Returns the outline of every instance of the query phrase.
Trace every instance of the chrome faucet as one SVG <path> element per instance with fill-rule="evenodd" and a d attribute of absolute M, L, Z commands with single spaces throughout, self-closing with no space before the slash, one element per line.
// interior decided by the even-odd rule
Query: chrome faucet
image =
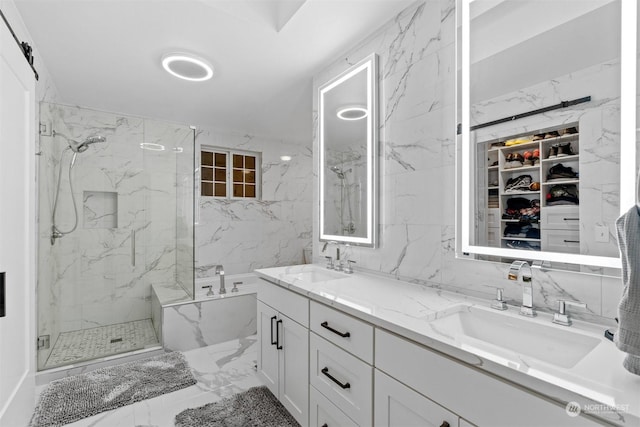
<path fill-rule="evenodd" d="M 224 270 L 222 265 L 216 265 L 215 270 L 215 274 L 220 276 L 220 285 L 219 294 L 226 294 Z"/>
<path fill-rule="evenodd" d="M 536 313 L 533 305 L 532 271 L 530 265 L 525 261 L 517 261 L 512 262 L 508 272 L 508 279 L 511 280 L 516 281 L 521 277 L 523 290 L 523 300 L 519 314 L 529 317 L 535 317 Z"/>

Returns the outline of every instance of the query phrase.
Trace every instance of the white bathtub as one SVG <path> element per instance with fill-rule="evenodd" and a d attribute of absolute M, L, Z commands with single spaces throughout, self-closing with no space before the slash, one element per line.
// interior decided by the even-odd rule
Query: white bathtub
<path fill-rule="evenodd" d="M 252 273 L 245 274 L 241 274 L 225 276 L 225 282 L 226 294 L 219 294 L 220 284 L 219 276 L 212 278 L 201 278 L 195 280 L 195 297 L 194 302 L 203 301 L 240 295 L 253 293 L 255 294 L 257 290 L 258 277 Z M 209 289 L 203 287 L 211 285 L 214 293 L 214 296 L 207 296 Z M 231 292 L 234 287 L 234 283 L 238 283 L 237 286 L 238 292 Z"/>
<path fill-rule="evenodd" d="M 167 350 L 176 350 L 183 351 L 250 336 L 256 334 L 256 295 L 258 278 L 255 274 L 226 275 L 226 294 L 219 295 L 219 279 L 196 279 L 196 299 L 189 301 L 180 301 L 162 305 L 162 326 L 160 330 L 163 347 Z M 212 283 L 214 287 L 214 296 L 205 296 L 209 289 L 201 287 Z M 239 282 L 237 286 L 238 292 L 232 292 L 233 282 Z"/>

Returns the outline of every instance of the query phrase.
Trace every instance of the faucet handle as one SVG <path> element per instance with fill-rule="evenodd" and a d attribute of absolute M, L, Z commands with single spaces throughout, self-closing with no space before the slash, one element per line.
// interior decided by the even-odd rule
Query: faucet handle
<path fill-rule="evenodd" d="M 325 256 L 325 259 L 328 261 L 326 267 L 328 269 L 334 269 L 333 260 L 334 259 L 330 256 Z"/>
<path fill-rule="evenodd" d="M 584 309 L 587 309 L 587 304 L 578 301 L 564 300 L 558 300 L 558 312 L 554 313 L 554 317 L 552 322 L 558 324 L 565 326 L 571 326 L 572 322 L 569 315 L 567 311 L 567 305 L 576 307 Z"/>
<path fill-rule="evenodd" d="M 353 270 L 352 265 L 356 263 L 355 261 L 351 260 L 347 260 L 347 264 L 344 267 L 343 272 L 347 274 L 352 274 L 353 272 Z"/>
<path fill-rule="evenodd" d="M 503 293 L 504 289 L 502 288 L 496 288 L 496 298 L 492 301 L 491 308 L 499 310 L 507 310 L 507 305 L 503 298 Z"/>

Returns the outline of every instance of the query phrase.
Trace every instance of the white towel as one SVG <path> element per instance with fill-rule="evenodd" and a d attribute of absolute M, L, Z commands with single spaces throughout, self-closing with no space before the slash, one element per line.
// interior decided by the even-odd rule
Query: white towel
<path fill-rule="evenodd" d="M 618 330 L 614 337 L 614 342 L 619 349 L 628 354 L 622 365 L 630 372 L 640 376 L 640 213 L 638 207 L 634 206 L 616 221 L 619 248 L 621 253 L 622 267 L 622 277 L 624 288 L 622 297 L 618 307 L 619 325 Z"/>

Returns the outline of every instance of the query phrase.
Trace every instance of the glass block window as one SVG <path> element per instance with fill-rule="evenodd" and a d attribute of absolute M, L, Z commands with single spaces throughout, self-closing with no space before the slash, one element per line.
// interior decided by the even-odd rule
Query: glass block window
<path fill-rule="evenodd" d="M 217 197 L 242 199 L 246 198 L 257 199 L 260 193 L 260 164 L 261 154 L 256 152 L 250 152 L 203 147 L 201 151 L 201 195 Z"/>

